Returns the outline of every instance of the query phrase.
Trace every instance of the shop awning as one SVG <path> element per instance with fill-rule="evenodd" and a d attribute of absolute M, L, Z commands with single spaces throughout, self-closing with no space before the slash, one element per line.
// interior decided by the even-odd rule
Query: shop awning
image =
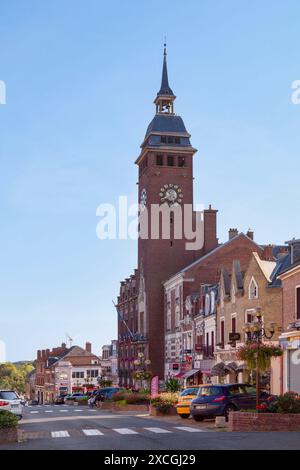
<path fill-rule="evenodd" d="M 175 378 L 182 378 L 184 376 L 184 372 L 181 372 L 177 374 L 176 373 Z"/>
<path fill-rule="evenodd" d="M 211 376 L 222 376 L 226 375 L 225 369 L 225 365 L 224 362 L 219 362 L 212 367 L 211 372 Z"/>
<path fill-rule="evenodd" d="M 186 379 L 187 378 L 191 377 L 195 375 L 201 371 L 200 369 L 193 369 L 191 370 L 190 370 L 183 374 L 185 375 L 181 376 Z"/>
<path fill-rule="evenodd" d="M 235 362 L 231 362 L 231 363 L 225 365 L 225 371 L 228 373 L 236 373 L 238 367 L 236 363 Z"/>

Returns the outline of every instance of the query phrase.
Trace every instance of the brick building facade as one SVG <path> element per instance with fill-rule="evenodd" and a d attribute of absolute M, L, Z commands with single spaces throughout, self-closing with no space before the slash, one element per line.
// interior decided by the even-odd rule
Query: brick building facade
<path fill-rule="evenodd" d="M 91 343 L 87 342 L 84 349 L 78 346 L 67 347 L 65 343 L 58 347 L 51 350 L 37 350 L 35 382 L 34 387 L 35 398 L 40 403 L 49 403 L 53 402 L 56 396 L 77 391 L 85 391 L 89 388 L 97 387 L 98 383 L 97 380 L 101 373 L 100 358 L 92 353 L 91 348 Z"/>
<path fill-rule="evenodd" d="M 217 211 L 209 207 L 203 214 L 204 221 L 202 235 L 203 242 L 201 247 L 190 250 L 186 248 L 186 243 L 192 241 L 184 235 L 178 239 L 174 232 L 174 215 L 169 214 L 167 224 L 170 229 L 170 237 L 164 238 L 161 227 L 158 231 L 157 238 L 151 235 L 147 239 L 140 236 L 138 243 L 138 267 L 133 275 L 121 282 L 117 308 L 119 312 L 118 332 L 119 348 L 119 377 L 121 385 L 132 385 L 132 373 L 134 369 L 134 361 L 137 357 L 138 352 L 143 352 L 151 362 L 151 372 L 162 380 L 164 376 L 164 299 L 163 282 L 196 259 L 218 246 L 218 240 L 216 234 L 216 221 Z M 141 211 L 145 209 L 146 224 L 150 235 L 154 226 L 151 210 L 154 205 L 171 207 L 173 211 L 175 206 L 193 207 L 193 159 L 196 149 L 192 147 L 189 134 L 186 129 L 182 118 L 174 113 L 174 102 L 176 98 L 169 85 L 165 48 L 164 55 L 161 87 L 155 99 L 156 113 L 148 127 L 141 148 L 140 154 L 136 161 L 139 173 L 138 194 Z M 198 214 L 193 210 L 192 221 L 194 230 Z"/>
<path fill-rule="evenodd" d="M 283 294 L 283 333 L 280 338 L 280 343 L 284 350 L 283 361 L 282 359 L 283 392 L 292 391 L 296 392 L 300 394 L 300 240 L 294 240 L 289 241 L 291 254 L 290 265 L 279 276 L 282 284 Z"/>

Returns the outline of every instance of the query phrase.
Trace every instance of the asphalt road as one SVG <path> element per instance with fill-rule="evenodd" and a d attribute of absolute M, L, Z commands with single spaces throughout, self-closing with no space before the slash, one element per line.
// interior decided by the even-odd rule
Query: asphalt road
<path fill-rule="evenodd" d="M 52 450 L 81 450 L 91 449 L 106 450 L 217 450 L 248 450 L 300 449 L 300 433 L 229 433 L 225 431 L 216 431 L 211 424 L 196 423 L 191 419 L 184 421 L 177 417 L 163 418 L 154 418 L 142 413 L 114 413 L 82 407 L 44 405 L 40 406 L 25 407 L 23 420 L 19 423 L 25 440 L 19 443 L 1 446 L 0 450 L 9 449 Z"/>

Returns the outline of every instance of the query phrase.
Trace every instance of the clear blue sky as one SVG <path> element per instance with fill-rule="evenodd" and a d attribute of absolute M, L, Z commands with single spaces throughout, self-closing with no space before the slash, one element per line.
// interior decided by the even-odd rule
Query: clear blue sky
<path fill-rule="evenodd" d="M 195 200 L 219 208 L 219 239 L 225 241 L 229 226 L 245 231 L 251 226 L 259 243 L 281 243 L 294 236 L 300 237 L 299 196 L 299 139 L 300 107 L 291 103 L 291 82 L 300 78 L 299 35 L 300 1 L 255 0 L 193 1 L 153 1 L 51 0 L 0 0 L 0 77 L 7 85 L 7 104 L 0 107 L 0 204 L 1 220 L 0 243 L 0 338 L 7 344 L 7 360 L 33 359 L 36 349 L 55 346 L 64 340 L 66 331 L 79 336 L 76 342 L 92 341 L 94 352 L 99 353 L 101 345 L 116 337 L 116 316 L 111 300 L 116 297 L 120 280 L 130 274 L 136 265 L 136 246 L 134 241 L 99 241 L 96 237 L 96 207 L 102 202 L 116 202 L 119 194 L 136 198 L 137 169 L 134 164 L 147 126 L 154 114 L 153 100 L 160 84 L 163 38 L 167 35 L 170 84 L 177 96 L 175 111 L 182 116 L 198 151 L 195 161 Z"/>

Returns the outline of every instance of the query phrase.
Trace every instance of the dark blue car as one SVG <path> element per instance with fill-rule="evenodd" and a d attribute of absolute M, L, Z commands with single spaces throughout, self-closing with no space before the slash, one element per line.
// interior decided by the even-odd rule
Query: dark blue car
<path fill-rule="evenodd" d="M 199 390 L 196 398 L 191 402 L 190 409 L 191 414 L 196 421 L 201 421 L 205 418 L 211 418 L 217 416 L 225 416 L 227 420 L 230 411 L 235 411 L 243 409 L 256 409 L 256 388 L 248 384 L 239 384 L 235 383 L 233 384 L 203 385 Z M 272 396 L 265 392 L 261 392 L 260 397 L 262 401 L 272 400 Z"/>

